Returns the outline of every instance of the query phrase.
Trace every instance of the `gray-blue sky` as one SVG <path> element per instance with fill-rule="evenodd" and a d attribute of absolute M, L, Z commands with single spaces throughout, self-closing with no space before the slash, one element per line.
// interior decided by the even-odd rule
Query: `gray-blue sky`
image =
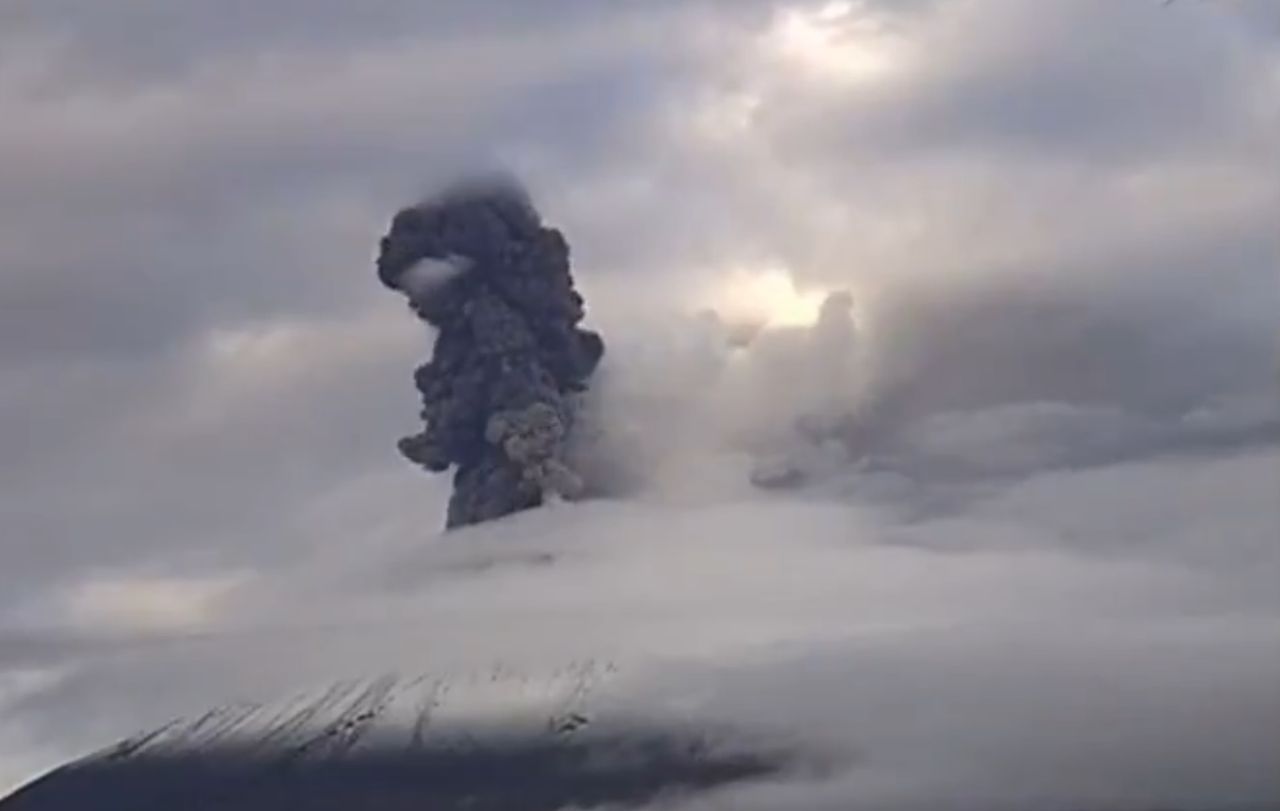
<path fill-rule="evenodd" d="M 816 3 L 724 2 L 197 2 L 55 0 L 0 4 L 0 602 L 0 625 L 25 639 L 83 630 L 86 607 L 129 602 L 100 583 L 269 580 L 383 534 L 433 536 L 442 486 L 402 463 L 392 442 L 415 423 L 410 373 L 429 340 L 372 277 L 372 255 L 390 212 L 448 177 L 501 166 L 525 177 L 548 220 L 566 229 L 594 324 L 612 340 L 606 425 L 668 432 L 647 442 L 644 474 L 661 478 L 690 451 L 754 451 L 786 431 L 805 392 L 834 368 L 782 334 L 733 368 L 703 355 L 696 327 L 674 326 L 667 313 L 720 305 L 726 272 L 782 268 L 802 291 L 852 291 L 861 352 L 843 403 L 883 435 L 873 476 L 848 492 L 839 473 L 814 497 L 936 504 L 980 524 L 993 492 L 1011 479 L 1052 482 L 1066 470 L 1151 460 L 1150 501 L 1167 497 L 1158 463 L 1211 465 L 1274 451 L 1280 437 L 1276 313 L 1280 311 L 1280 14 L 1269 0 L 1099 0 Z M 1224 489 L 1203 527 L 1255 541 L 1280 519 L 1255 499 L 1236 505 Z M 655 483 L 662 494 L 686 485 L 680 477 Z M 26 662 L 23 644 L 0 652 Z M 1070 503 L 1087 511 L 1088 487 Z"/>

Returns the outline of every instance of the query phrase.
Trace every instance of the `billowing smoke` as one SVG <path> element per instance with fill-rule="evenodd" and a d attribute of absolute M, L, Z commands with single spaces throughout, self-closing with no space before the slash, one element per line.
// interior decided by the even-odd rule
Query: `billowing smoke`
<path fill-rule="evenodd" d="M 575 421 L 575 402 L 604 353 L 601 337 L 578 326 L 584 315 L 584 300 L 574 289 L 567 242 L 557 229 L 545 227 L 524 190 L 506 181 L 460 185 L 436 198 L 399 211 L 382 241 L 377 265 L 380 281 L 406 295 L 415 313 L 438 330 L 432 359 L 416 370 L 415 383 L 422 396 L 424 431 L 401 440 L 398 448 L 409 459 L 436 473 L 454 467 L 454 487 L 447 515 L 447 527 L 473 524 L 540 505 L 550 493 L 570 499 L 582 493 L 583 481 L 565 462 L 565 448 Z"/>

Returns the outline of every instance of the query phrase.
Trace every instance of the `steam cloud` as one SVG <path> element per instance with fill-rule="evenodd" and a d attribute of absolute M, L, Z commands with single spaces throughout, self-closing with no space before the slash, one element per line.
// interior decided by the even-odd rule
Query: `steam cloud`
<path fill-rule="evenodd" d="M 578 327 L 584 315 L 584 300 L 574 289 L 567 242 L 557 229 L 545 227 L 524 189 L 505 181 L 460 185 L 433 199 L 399 211 L 382 243 L 376 269 L 382 283 L 407 295 L 413 311 L 438 330 L 432 359 L 415 372 L 415 383 L 422 396 L 425 430 L 398 443 L 403 455 L 434 473 L 456 467 L 446 524 L 449 528 L 477 523 L 540 505 L 549 493 L 572 499 L 583 491 L 583 480 L 565 463 L 565 448 L 575 417 L 575 396 L 584 390 L 605 349 L 599 334 Z"/>

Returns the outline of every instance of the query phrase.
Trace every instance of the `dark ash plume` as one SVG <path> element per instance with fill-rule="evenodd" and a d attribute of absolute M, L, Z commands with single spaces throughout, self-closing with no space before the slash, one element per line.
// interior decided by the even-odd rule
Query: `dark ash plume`
<path fill-rule="evenodd" d="M 432 360 L 416 370 L 415 381 L 423 401 L 424 432 L 401 440 L 398 448 L 409 459 L 436 473 L 455 467 L 447 527 L 473 524 L 540 505 L 550 492 L 572 499 L 582 491 L 582 480 L 564 463 L 564 449 L 573 425 L 575 395 L 583 391 L 604 350 L 600 336 L 577 326 L 584 316 L 583 299 L 574 289 L 566 240 L 557 229 L 545 227 L 524 190 L 505 182 L 457 186 L 439 197 L 399 211 L 382 241 L 376 269 L 382 283 L 407 295 L 413 311 L 438 330 Z"/>

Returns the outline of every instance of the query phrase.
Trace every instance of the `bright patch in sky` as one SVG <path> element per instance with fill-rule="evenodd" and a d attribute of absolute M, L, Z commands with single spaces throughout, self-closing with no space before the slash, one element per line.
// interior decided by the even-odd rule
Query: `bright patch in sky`
<path fill-rule="evenodd" d="M 763 270 L 735 270 L 717 280 L 704 304 L 726 321 L 774 327 L 792 327 L 807 326 L 816 322 L 822 304 L 828 294 L 823 289 L 799 289 L 788 271 L 778 268 Z"/>
<path fill-rule="evenodd" d="M 766 37 L 767 46 L 775 53 L 819 78 L 844 81 L 862 81 L 878 78 L 894 68 L 900 60 L 898 43 L 886 35 L 857 2 L 829 2 L 817 8 L 788 8 L 780 12 Z"/>

